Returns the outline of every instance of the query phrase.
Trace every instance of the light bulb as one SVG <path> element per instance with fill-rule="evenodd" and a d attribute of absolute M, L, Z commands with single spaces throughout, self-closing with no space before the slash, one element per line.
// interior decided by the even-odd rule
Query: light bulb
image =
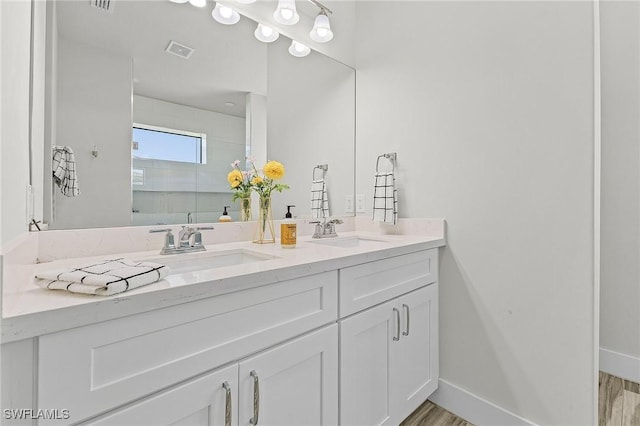
<path fill-rule="evenodd" d="M 329 19 L 324 9 L 317 15 L 314 22 L 314 26 L 310 33 L 310 38 L 315 41 L 321 43 L 330 41 L 333 37 L 333 32 L 331 31 Z"/>
<path fill-rule="evenodd" d="M 292 42 L 288 50 L 290 54 L 296 57 L 302 57 L 307 56 L 310 52 L 310 48 L 307 46 L 294 40 L 292 40 Z"/>
<path fill-rule="evenodd" d="M 217 4 L 212 12 L 212 17 L 218 22 L 222 24 L 228 25 L 232 25 L 236 23 L 241 19 L 239 13 L 232 8 L 228 6 L 223 5 L 219 3 L 215 3 Z"/>
<path fill-rule="evenodd" d="M 279 38 L 279 33 L 271 27 L 263 24 L 259 23 L 254 33 L 255 37 L 260 41 L 269 43 L 274 41 Z"/>
<path fill-rule="evenodd" d="M 296 10 L 295 0 L 279 0 L 277 8 L 273 15 L 275 20 L 280 23 L 286 25 L 292 25 L 296 24 L 299 20 L 299 16 Z"/>
<path fill-rule="evenodd" d="M 198 7 L 202 7 L 206 6 L 206 0 L 188 0 L 191 5 Z"/>

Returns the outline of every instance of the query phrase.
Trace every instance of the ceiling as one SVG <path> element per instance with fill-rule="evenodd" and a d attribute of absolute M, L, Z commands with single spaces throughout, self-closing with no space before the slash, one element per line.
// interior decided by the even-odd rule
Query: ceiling
<path fill-rule="evenodd" d="M 256 40 L 252 35 L 256 24 L 248 18 L 242 18 L 238 24 L 229 26 L 217 23 L 210 15 L 215 3 L 209 2 L 205 8 L 197 8 L 188 4 L 178 4 L 163 0 L 148 1 L 112 0 L 110 11 L 105 11 L 92 6 L 89 1 L 59 0 L 56 4 L 58 36 L 133 58 L 134 93 L 167 101 L 242 117 L 245 117 L 245 95 L 249 92 L 266 95 L 266 67 L 267 45 Z M 189 60 L 164 52 L 171 40 L 195 49 Z"/>

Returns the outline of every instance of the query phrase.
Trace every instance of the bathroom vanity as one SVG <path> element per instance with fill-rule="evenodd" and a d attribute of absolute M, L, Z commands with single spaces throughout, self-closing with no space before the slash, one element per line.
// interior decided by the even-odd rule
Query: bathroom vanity
<path fill-rule="evenodd" d="M 267 425 L 398 425 L 436 389 L 438 377 L 438 248 L 444 246 L 444 236 L 374 235 L 348 231 L 332 241 L 319 241 L 300 236 L 296 250 L 283 250 L 277 245 L 259 245 L 244 241 L 206 246 L 210 254 L 246 251 L 264 255 L 264 260 L 209 269 L 205 267 L 170 275 L 163 281 L 106 299 L 30 288 L 22 294 L 4 295 L 3 366 L 12 364 L 12 378 L 23 378 L 19 383 L 3 374 L 3 385 L 10 393 L 11 409 L 32 408 L 38 424 L 136 425 L 140 424 Z M 158 257 L 156 251 L 127 254 L 135 258 Z M 47 264 L 21 268 L 24 277 Z M 29 302 L 29 310 L 18 305 Z"/>

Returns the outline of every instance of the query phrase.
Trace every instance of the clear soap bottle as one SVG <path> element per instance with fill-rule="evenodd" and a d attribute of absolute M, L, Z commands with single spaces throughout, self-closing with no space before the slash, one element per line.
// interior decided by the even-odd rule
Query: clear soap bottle
<path fill-rule="evenodd" d="M 296 236 L 297 226 L 295 221 L 293 220 L 290 208 L 296 205 L 287 205 L 287 211 L 284 219 L 281 224 L 280 236 L 281 240 L 281 246 L 284 248 L 296 248 Z"/>

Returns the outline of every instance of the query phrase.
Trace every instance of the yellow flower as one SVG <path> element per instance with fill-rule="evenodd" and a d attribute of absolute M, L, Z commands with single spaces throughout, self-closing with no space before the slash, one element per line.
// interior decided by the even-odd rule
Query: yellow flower
<path fill-rule="evenodd" d="M 269 161 L 263 168 L 264 173 L 268 178 L 273 179 L 280 179 L 284 176 L 285 172 L 284 166 L 280 163 L 276 161 Z"/>
<path fill-rule="evenodd" d="M 259 176 L 255 176 L 251 181 L 251 184 L 256 185 L 257 185 L 263 182 L 263 178 Z"/>
<path fill-rule="evenodd" d="M 241 184 L 243 180 L 243 175 L 241 174 L 243 173 L 238 170 L 233 170 L 228 174 L 227 179 L 232 188 L 236 188 L 237 187 Z"/>

